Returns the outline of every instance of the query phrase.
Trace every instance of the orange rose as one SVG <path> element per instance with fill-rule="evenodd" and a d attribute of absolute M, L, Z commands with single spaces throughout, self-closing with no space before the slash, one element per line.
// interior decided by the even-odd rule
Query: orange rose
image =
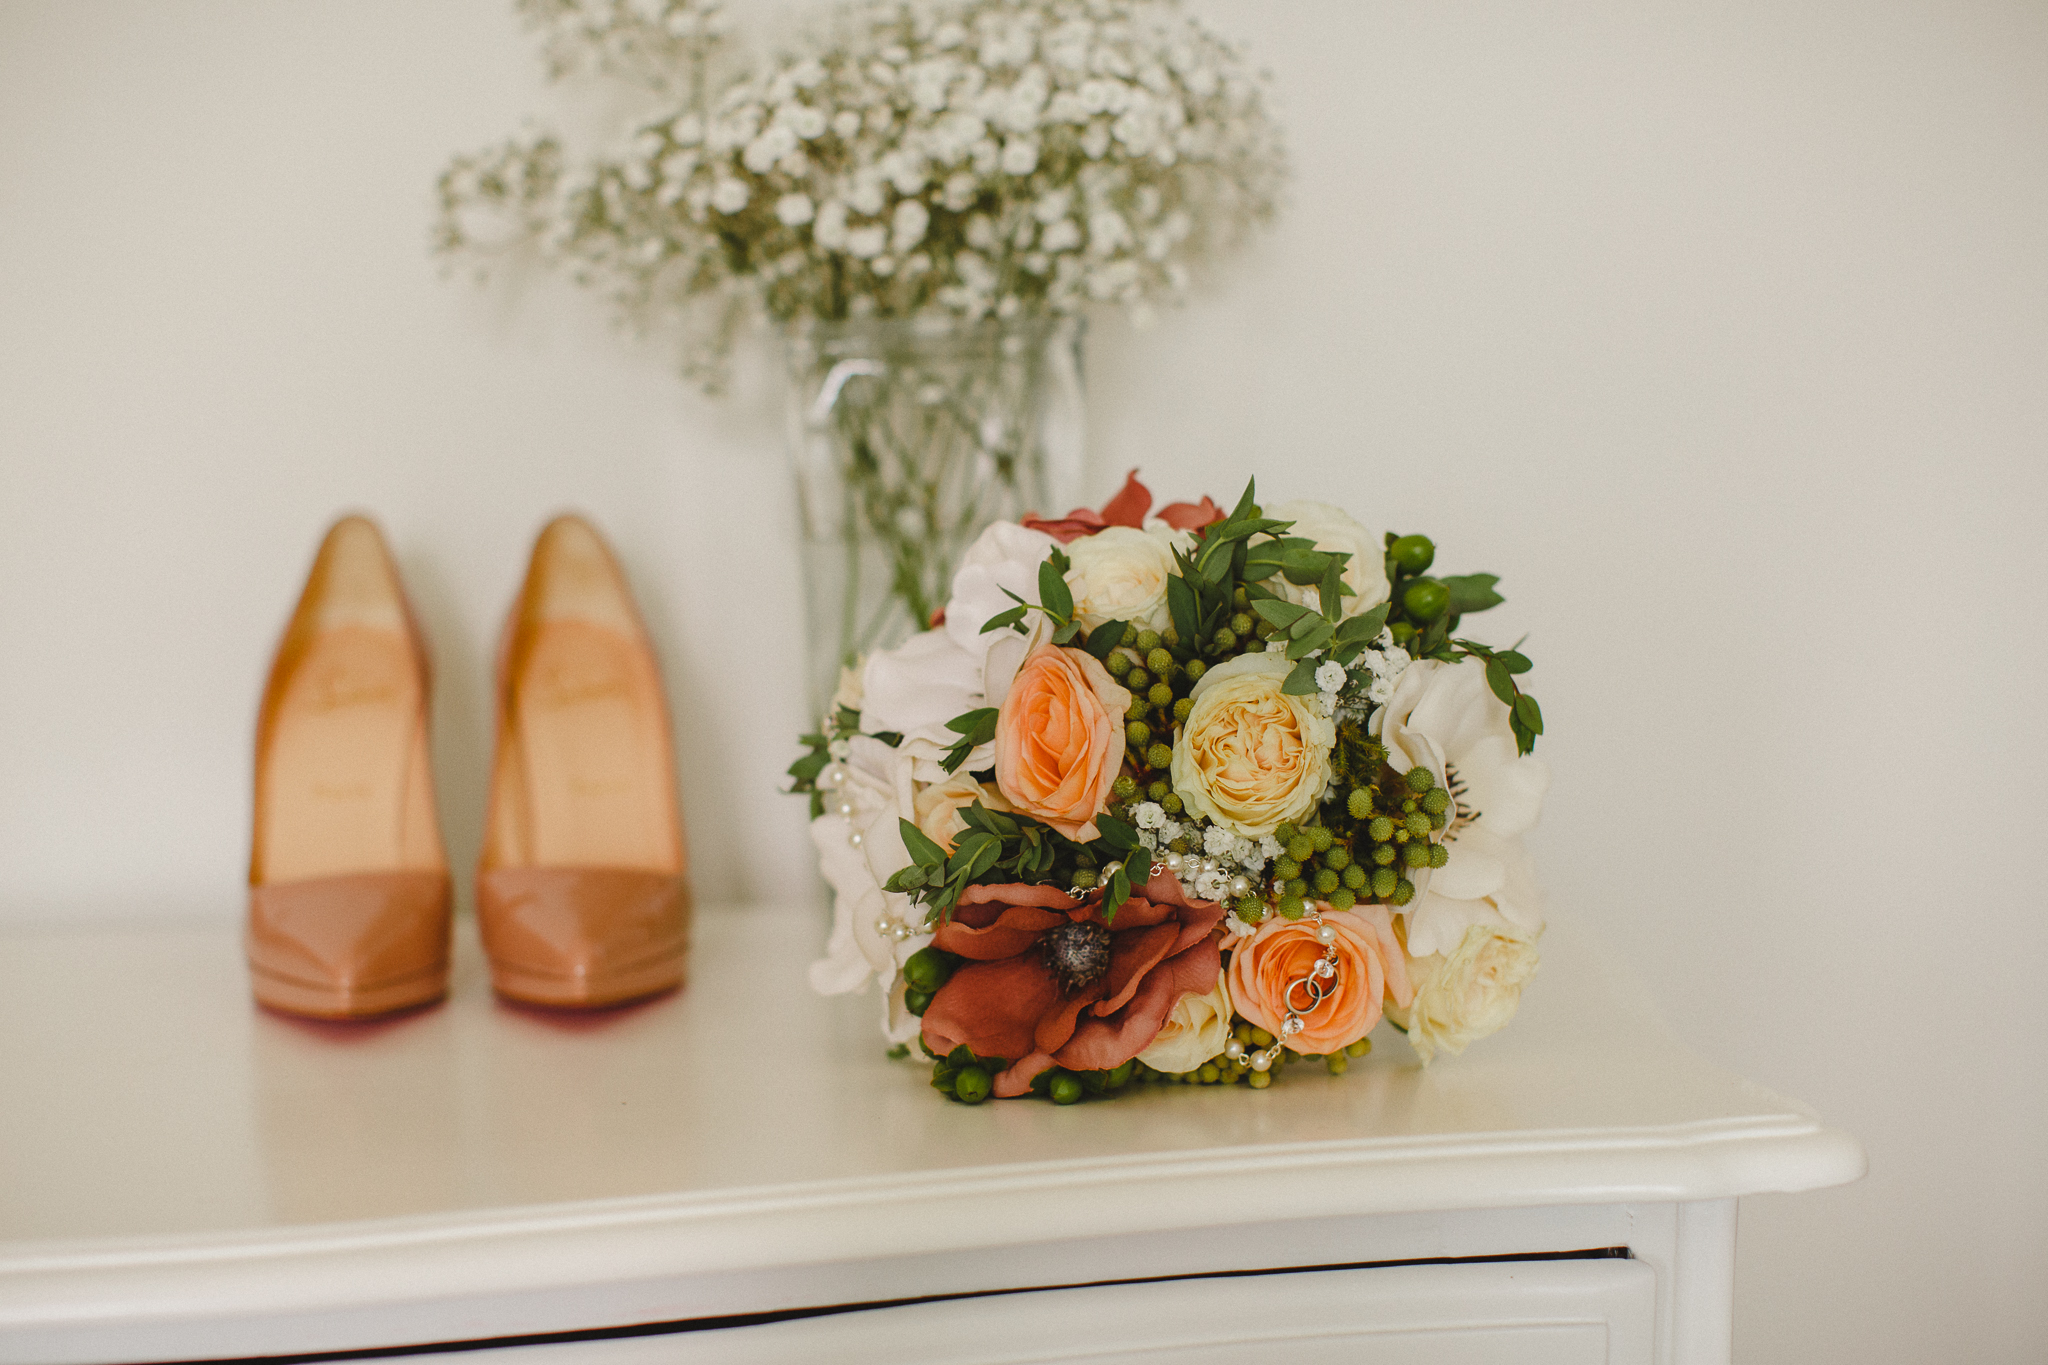
<path fill-rule="evenodd" d="M 1251 936 L 1236 943 L 1228 971 L 1230 995 L 1239 1014 L 1299 1052 L 1326 1055 L 1366 1036 L 1379 1021 L 1385 997 L 1405 1009 L 1414 995 L 1388 906 L 1376 905 L 1350 911 L 1322 910 L 1321 920 L 1335 930 L 1337 982 L 1311 1010 L 1307 988 L 1293 988 L 1291 1007 L 1303 1017 L 1303 1031 L 1286 1038 L 1281 1026 L 1290 1010 L 1289 987 L 1309 976 L 1327 948 L 1318 938 L 1314 919 L 1289 921 L 1274 915 Z"/>
<path fill-rule="evenodd" d="M 1099 837 L 1093 818 L 1104 809 L 1125 755 L 1123 715 L 1132 698 L 1093 656 L 1079 649 L 1043 646 L 1026 658 L 1000 708 L 995 737 L 995 772 L 998 789 L 1020 811 L 1041 820 L 1068 837 L 1085 843 Z"/>

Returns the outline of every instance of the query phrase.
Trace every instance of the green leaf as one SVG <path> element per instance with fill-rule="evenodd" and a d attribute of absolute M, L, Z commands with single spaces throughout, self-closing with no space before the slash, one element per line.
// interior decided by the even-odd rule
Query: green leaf
<path fill-rule="evenodd" d="M 1540 735 L 1545 732 L 1540 707 L 1532 696 L 1522 693 L 1514 704 L 1515 716 L 1534 734 Z"/>
<path fill-rule="evenodd" d="M 1017 606 L 997 614 L 984 623 L 979 633 L 987 633 L 1015 625 L 1020 623 L 1028 610 L 1027 606 Z"/>
<path fill-rule="evenodd" d="M 1128 630 L 1128 623 L 1120 620 L 1111 620 L 1103 623 L 1089 633 L 1084 648 L 1099 661 L 1107 661 L 1110 655 L 1123 640 Z"/>
<path fill-rule="evenodd" d="M 984 707 L 966 712 L 946 722 L 946 728 L 967 737 L 972 744 L 986 743 L 994 738 L 996 722 L 999 715 L 998 709 Z"/>
<path fill-rule="evenodd" d="M 1392 603 L 1383 603 L 1369 611 L 1349 618 L 1342 622 L 1338 628 L 1336 638 L 1340 642 L 1346 644 L 1356 643 L 1362 646 L 1370 644 L 1383 629 Z"/>
<path fill-rule="evenodd" d="M 1530 671 L 1533 667 L 1532 661 L 1518 651 L 1511 649 L 1499 653 L 1495 656 L 1506 668 L 1510 674 L 1518 675 Z"/>
<path fill-rule="evenodd" d="M 1000 837 L 1014 838 L 1019 836 L 1019 825 L 1010 815 L 987 808 L 978 800 L 958 811 L 962 819 L 970 828 L 982 829 Z"/>
<path fill-rule="evenodd" d="M 1257 614 L 1276 627 L 1289 628 L 1310 614 L 1306 608 L 1276 597 L 1267 597 L 1254 600 L 1250 604 Z"/>
<path fill-rule="evenodd" d="M 1096 816 L 1095 822 L 1102 842 L 1111 852 L 1123 853 L 1137 845 L 1137 830 L 1127 822 L 1106 814 Z"/>
<path fill-rule="evenodd" d="M 1497 658 L 1487 661 L 1485 668 L 1486 676 L 1490 688 L 1503 704 L 1512 707 L 1516 705 L 1516 689 L 1506 665 Z"/>
<path fill-rule="evenodd" d="M 1334 628 L 1326 622 L 1319 622 L 1310 632 L 1290 641 L 1286 656 L 1291 660 L 1303 659 L 1307 654 L 1321 649 L 1329 643 L 1334 634 Z"/>
<path fill-rule="evenodd" d="M 1062 569 L 1055 567 L 1055 560 L 1064 560 L 1065 556 L 1055 549 L 1052 557 L 1040 565 L 1038 576 L 1041 606 L 1063 624 L 1073 617 L 1073 601 L 1071 591 L 1064 579 Z"/>
<path fill-rule="evenodd" d="M 899 819 L 899 832 L 908 851 L 918 865 L 937 867 L 945 864 L 948 856 L 944 848 L 907 819 Z"/>
<path fill-rule="evenodd" d="M 1190 642 L 1196 637 L 1198 620 L 1197 603 L 1193 590 L 1184 577 L 1176 575 L 1167 579 L 1167 599 L 1172 620 L 1183 642 Z"/>
<path fill-rule="evenodd" d="M 1446 576 L 1437 578 L 1450 592 L 1449 613 L 1453 615 L 1482 611 L 1501 604 L 1506 599 L 1492 589 L 1499 580 L 1498 575 L 1482 573 L 1453 577 Z"/>
<path fill-rule="evenodd" d="M 899 870 L 885 882 L 883 889 L 895 893 L 908 893 L 913 892 L 925 886 L 928 879 L 926 870 L 918 865 L 912 865 Z"/>
<path fill-rule="evenodd" d="M 812 783 L 831 761 L 829 753 L 821 749 L 805 755 L 797 760 L 788 768 L 787 773 L 800 784 Z"/>
<path fill-rule="evenodd" d="M 1312 550 L 1288 550 L 1280 558 L 1279 562 L 1282 573 L 1289 581 L 1301 586 L 1318 585 L 1327 569 L 1329 556 L 1323 552 Z"/>
<path fill-rule="evenodd" d="M 1112 923 L 1116 912 L 1130 896 L 1130 882 L 1124 864 L 1117 864 L 1112 869 L 1107 879 L 1101 904 L 1101 912 L 1105 923 Z"/>
<path fill-rule="evenodd" d="M 1321 616 L 1315 613 L 1304 611 L 1288 630 L 1289 638 L 1296 639 L 1304 638 L 1326 627 L 1334 634 L 1334 627 L 1327 624 Z"/>
<path fill-rule="evenodd" d="M 1057 628 L 1051 638 L 1053 644 L 1063 646 L 1070 644 L 1079 634 L 1082 628 L 1078 621 L 1070 621 Z"/>
<path fill-rule="evenodd" d="M 1233 522 L 1248 519 L 1253 515 L 1256 506 L 1255 497 L 1255 478 L 1249 479 L 1238 503 L 1227 520 Z"/>
<path fill-rule="evenodd" d="M 1282 690 L 1285 695 L 1313 695 L 1320 691 L 1315 680 L 1315 671 L 1319 665 L 1317 660 L 1309 659 L 1302 659 L 1289 674 L 1283 684 Z"/>
<path fill-rule="evenodd" d="M 1324 618 L 1334 624 L 1340 619 L 1342 599 L 1346 592 L 1342 576 L 1344 566 L 1349 557 L 1348 553 L 1333 553 L 1318 590 L 1320 608 Z"/>

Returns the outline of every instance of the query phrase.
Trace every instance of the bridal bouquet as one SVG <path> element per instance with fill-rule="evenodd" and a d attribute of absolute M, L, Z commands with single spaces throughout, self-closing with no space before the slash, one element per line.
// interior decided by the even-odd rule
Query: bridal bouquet
<path fill-rule="evenodd" d="M 1257 504 L 1251 485 L 1228 514 L 1209 499 L 1159 508 L 1135 475 L 1103 509 L 991 525 L 968 550 L 933 628 L 846 671 L 826 722 L 790 773 L 813 805 L 812 837 L 836 899 L 833 933 L 810 978 L 826 994 L 885 983 L 885 1034 L 903 1053 L 914 1038 L 934 1062 L 933 1086 L 960 1102 L 1038 1093 L 1062 1104 L 1141 1081 L 1267 1085 L 1286 1063 L 1319 1056 L 1332 1074 L 1363 1053 L 1384 1013 L 1426 1062 L 1503 1026 L 1536 964 L 1542 912 L 1519 835 L 1536 821 L 1549 773 L 1530 753 L 1544 722 L 1519 680 L 1532 665 L 1521 652 L 1464 638 L 1461 618 L 1500 603 L 1494 574 L 1432 575 L 1436 547 L 1424 535 L 1380 535 L 1326 503 Z"/>

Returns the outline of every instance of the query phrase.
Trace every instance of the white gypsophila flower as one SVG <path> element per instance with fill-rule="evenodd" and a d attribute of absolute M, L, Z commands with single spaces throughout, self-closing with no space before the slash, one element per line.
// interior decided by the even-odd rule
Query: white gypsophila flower
<path fill-rule="evenodd" d="M 714 183 L 711 192 L 710 205 L 724 215 L 737 214 L 746 207 L 750 199 L 750 192 L 744 181 L 728 178 Z"/>
<path fill-rule="evenodd" d="M 1134 806 L 1132 813 L 1134 822 L 1140 829 L 1159 831 L 1166 822 L 1166 814 L 1163 807 L 1157 802 L 1147 801 Z"/>
<path fill-rule="evenodd" d="M 1212 856 L 1220 857 L 1234 857 L 1236 847 L 1240 840 L 1233 832 L 1219 825 L 1211 825 L 1204 831 L 1203 842 L 1204 852 Z"/>
<path fill-rule="evenodd" d="M 793 192 L 782 196 L 777 200 L 776 209 L 778 220 L 791 227 L 801 226 L 812 221 L 815 215 L 814 206 L 809 196 L 801 192 Z"/>
<path fill-rule="evenodd" d="M 1316 668 L 1315 679 L 1320 692 L 1334 694 L 1344 686 L 1347 677 L 1344 666 L 1332 660 L 1327 660 Z"/>

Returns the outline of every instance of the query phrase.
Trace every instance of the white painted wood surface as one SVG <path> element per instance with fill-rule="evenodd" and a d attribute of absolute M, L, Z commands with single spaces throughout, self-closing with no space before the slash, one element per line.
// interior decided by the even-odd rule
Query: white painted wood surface
<path fill-rule="evenodd" d="M 577 1019 L 523 1012 L 491 1001 L 467 924 L 461 924 L 454 998 L 429 1013 L 368 1028 L 299 1024 L 249 1007 L 232 924 L 8 933 L 0 949 L 0 1359 L 59 1361 L 344 1349 L 542 1333 L 832 1304 L 1236 1270 L 1627 1245 L 1655 1275 L 1656 1360 L 1725 1360 L 1734 1195 L 1832 1185 L 1862 1173 L 1861 1148 L 1802 1109 L 1683 1052 L 1602 972 L 1593 946 L 1555 929 L 1521 1017 L 1506 1033 L 1422 1071 L 1395 1034 L 1343 1079 L 1303 1067 L 1265 1092 L 1163 1088 L 1065 1109 L 1034 1102 L 963 1107 L 938 1101 L 913 1063 L 887 1061 L 872 1029 L 875 997 L 819 1000 L 801 978 L 823 928 L 811 910 L 736 906 L 700 914 L 693 984 L 683 993 L 611 1015 Z"/>

